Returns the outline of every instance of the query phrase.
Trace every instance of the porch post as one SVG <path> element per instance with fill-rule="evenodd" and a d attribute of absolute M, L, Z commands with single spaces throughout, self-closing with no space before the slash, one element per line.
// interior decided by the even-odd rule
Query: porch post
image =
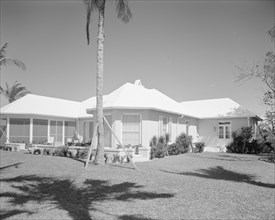
<path fill-rule="evenodd" d="M 48 120 L 48 129 L 47 130 L 48 138 L 47 142 L 49 142 L 50 136 L 50 120 Z M 55 141 L 56 141 L 56 140 L 55 139 Z"/>
<path fill-rule="evenodd" d="M 11 118 L 7 117 L 7 129 L 6 127 L 7 131 L 7 135 L 6 133 L 7 138 L 6 142 L 9 143 L 10 143 L 10 119 Z"/>
<path fill-rule="evenodd" d="M 30 131 L 29 142 L 32 143 L 33 139 L 33 118 L 30 118 Z"/>
<path fill-rule="evenodd" d="M 65 145 L 65 122 L 63 119 L 62 124 L 62 145 Z"/>

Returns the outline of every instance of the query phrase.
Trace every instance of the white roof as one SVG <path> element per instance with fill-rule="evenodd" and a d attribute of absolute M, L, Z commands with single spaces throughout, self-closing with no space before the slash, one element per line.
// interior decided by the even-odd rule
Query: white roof
<path fill-rule="evenodd" d="M 142 85 L 140 80 L 136 80 L 135 84 L 127 83 L 123 85 L 108 95 L 103 96 L 103 105 L 104 109 L 147 109 L 156 110 L 198 118 L 238 117 L 257 117 L 257 116 L 229 98 L 204 100 L 183 102 L 181 103 L 177 102 L 159 91 L 155 89 L 148 89 L 143 86 Z M 77 118 L 92 117 L 91 114 L 87 114 L 87 109 L 89 113 L 96 108 L 96 97 L 92 97 L 81 102 L 72 101 L 36 95 L 32 94 L 29 94 L 5 106 L 0 109 L 0 114 L 36 115 L 51 116 L 69 118 Z"/>
<path fill-rule="evenodd" d="M 195 101 L 188 101 L 182 102 L 183 109 L 188 113 L 191 114 L 196 117 L 201 118 L 209 118 L 230 117 L 257 117 L 256 115 L 249 111 L 245 108 L 232 100 L 233 99 L 227 98 L 222 98 L 220 99 L 199 100 Z"/>
<path fill-rule="evenodd" d="M 147 89 L 142 86 L 140 81 L 136 81 L 136 84 L 127 83 L 123 85 L 108 95 L 103 96 L 103 105 L 104 109 L 151 109 L 156 110 L 173 113 L 181 115 L 182 113 L 182 108 L 181 104 L 172 99 L 159 91 L 155 89 Z M 92 98 L 85 100 L 82 104 L 83 107 L 88 109 L 89 112 L 96 108 L 96 100 L 94 96 Z"/>
<path fill-rule="evenodd" d="M 86 116 L 91 117 L 91 115 L 85 114 L 87 113 L 80 108 L 80 102 L 71 101 L 67 100 L 48 97 L 31 94 L 29 94 L 1 108 L 0 111 L 1 114 L 6 114 L 39 115 L 70 118 L 77 118 L 80 116 L 84 117 Z"/>

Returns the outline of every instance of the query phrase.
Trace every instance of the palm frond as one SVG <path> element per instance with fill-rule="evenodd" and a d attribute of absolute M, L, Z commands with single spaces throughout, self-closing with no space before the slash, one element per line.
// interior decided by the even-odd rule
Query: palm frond
<path fill-rule="evenodd" d="M 26 69 L 26 68 L 25 64 L 21 61 L 17 59 L 13 59 L 8 57 L 3 57 L 5 58 L 2 58 L 0 62 L 0 66 L 2 65 L 13 64 L 24 70 Z"/>
<path fill-rule="evenodd" d="M 124 23 L 128 23 L 132 17 L 132 13 L 129 7 L 128 2 L 127 0 L 116 0 L 116 5 L 117 17 L 123 21 Z"/>
<path fill-rule="evenodd" d="M 26 87 L 21 85 L 21 84 L 16 81 L 11 87 L 6 83 L 6 89 L 2 89 L 4 88 L 0 87 L 0 92 L 8 99 L 10 103 L 26 95 L 31 93 L 32 92 L 28 91 Z"/>
<path fill-rule="evenodd" d="M 83 0 L 84 3 L 86 8 L 86 31 L 87 43 L 89 46 L 90 38 L 90 26 L 92 11 L 93 13 L 94 9 L 98 9 L 97 0 Z"/>
<path fill-rule="evenodd" d="M 8 43 L 6 43 L 1 47 L 0 51 L 0 55 L 1 57 L 5 55 L 6 53 L 6 49 L 8 45 Z"/>

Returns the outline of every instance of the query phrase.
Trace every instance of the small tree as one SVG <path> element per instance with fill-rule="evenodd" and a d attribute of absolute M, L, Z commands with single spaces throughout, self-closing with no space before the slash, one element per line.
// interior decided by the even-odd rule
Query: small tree
<path fill-rule="evenodd" d="M 0 86 L 0 93 L 2 94 L 8 99 L 9 103 L 10 103 L 30 93 L 30 91 L 28 91 L 26 87 L 22 86 L 21 84 L 16 81 L 11 87 L 6 83 L 6 89 L 5 89 Z"/>

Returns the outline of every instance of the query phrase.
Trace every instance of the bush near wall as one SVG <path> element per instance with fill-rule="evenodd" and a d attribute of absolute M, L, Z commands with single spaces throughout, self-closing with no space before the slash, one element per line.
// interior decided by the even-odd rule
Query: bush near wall
<path fill-rule="evenodd" d="M 172 144 L 168 145 L 170 139 L 170 135 L 168 134 L 163 135 L 158 138 L 157 136 L 153 136 L 150 142 L 151 152 L 151 159 L 156 158 L 162 158 L 167 155 L 176 155 L 188 152 L 190 148 L 194 148 L 192 146 L 192 137 L 185 134 L 186 133 L 182 133 L 176 138 L 176 142 Z"/>
<path fill-rule="evenodd" d="M 273 147 L 271 142 L 261 136 L 259 136 L 255 139 L 252 138 L 253 134 L 252 128 L 250 127 L 242 127 L 242 128 L 232 133 L 233 142 L 227 146 L 226 146 L 228 154 L 229 153 L 233 153 L 252 154 L 261 154 L 263 153 L 270 154 L 274 153 L 274 147 Z"/>
<path fill-rule="evenodd" d="M 162 158 L 166 156 L 167 148 L 167 146 L 165 144 L 161 143 L 157 143 L 156 145 L 151 147 L 151 159 L 158 158 Z"/>
<path fill-rule="evenodd" d="M 167 152 L 168 150 L 168 155 L 176 155 L 180 154 L 180 145 L 176 143 L 172 143 L 174 144 L 170 144 L 168 147 Z"/>
<path fill-rule="evenodd" d="M 202 153 L 204 151 L 205 143 L 203 142 L 198 142 L 196 143 L 195 144 L 195 153 Z"/>
<path fill-rule="evenodd" d="M 158 158 L 162 158 L 168 155 L 167 151 L 169 139 L 170 139 L 170 135 L 168 134 L 166 134 L 157 138 L 157 136 L 153 136 L 150 142 L 151 152 L 151 159 Z"/>
<path fill-rule="evenodd" d="M 182 153 L 186 153 L 188 152 L 190 147 L 192 144 L 192 136 L 188 136 L 187 134 L 183 133 L 182 133 L 176 138 L 176 142 L 175 142 L 179 147 L 179 151 L 182 155 Z"/>

